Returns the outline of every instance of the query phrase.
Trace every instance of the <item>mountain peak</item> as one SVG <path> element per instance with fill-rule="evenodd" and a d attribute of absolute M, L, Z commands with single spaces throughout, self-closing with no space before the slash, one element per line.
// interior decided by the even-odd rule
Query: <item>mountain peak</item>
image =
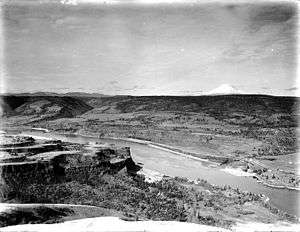
<path fill-rule="evenodd" d="M 209 95 L 220 95 L 237 94 L 242 94 L 242 92 L 236 88 L 228 84 L 223 84 L 218 87 L 212 90 L 207 93 Z"/>

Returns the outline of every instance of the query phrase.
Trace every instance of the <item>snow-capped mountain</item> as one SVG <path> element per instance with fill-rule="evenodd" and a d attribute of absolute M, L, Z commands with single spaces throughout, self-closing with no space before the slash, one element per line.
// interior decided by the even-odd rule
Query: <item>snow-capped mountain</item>
<path fill-rule="evenodd" d="M 232 86 L 228 84 L 223 84 L 218 87 L 206 93 L 206 95 L 223 95 L 238 94 L 242 94 L 243 92 Z"/>

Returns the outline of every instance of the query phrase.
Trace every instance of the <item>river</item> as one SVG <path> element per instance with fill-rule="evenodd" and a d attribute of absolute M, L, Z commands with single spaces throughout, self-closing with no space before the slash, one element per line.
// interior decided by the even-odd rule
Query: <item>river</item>
<path fill-rule="evenodd" d="M 100 142 L 112 144 L 119 146 L 126 146 L 130 147 L 132 156 L 135 162 L 143 163 L 143 167 L 152 170 L 171 176 L 176 176 L 185 177 L 191 179 L 196 179 L 198 178 L 207 180 L 209 183 L 221 186 L 228 185 L 233 187 L 237 187 L 242 190 L 252 192 L 252 193 L 263 194 L 269 197 L 271 203 L 278 208 L 290 214 L 300 216 L 299 209 L 298 211 L 300 192 L 295 190 L 279 189 L 268 187 L 258 183 L 253 177 L 235 176 L 223 171 L 219 168 L 215 167 L 211 167 L 208 163 L 188 158 L 142 144 L 127 141 L 111 139 L 101 139 L 93 137 L 77 135 L 64 135 L 53 133 L 31 132 L 24 132 L 24 133 L 33 135 L 46 137 L 75 143 Z"/>

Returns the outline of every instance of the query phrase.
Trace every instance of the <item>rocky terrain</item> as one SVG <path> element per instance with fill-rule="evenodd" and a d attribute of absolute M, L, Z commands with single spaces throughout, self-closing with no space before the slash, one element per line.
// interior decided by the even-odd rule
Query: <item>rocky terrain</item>
<path fill-rule="evenodd" d="M 1 152 L 1 201 L 5 203 L 0 214 L 2 226 L 30 223 L 51 223 L 87 217 L 116 216 L 129 220 L 171 220 L 191 222 L 228 228 L 241 221 L 255 221 L 267 223 L 273 223 L 278 221 L 289 222 L 294 222 L 298 219 L 275 208 L 262 196 L 227 187 L 219 187 L 211 185 L 204 180 L 190 181 L 186 179 L 165 177 L 159 181 L 148 183 L 143 175 L 139 174 L 140 166 L 135 164 L 130 155 L 130 149 L 126 147 L 122 148 L 104 144 L 88 144 L 84 145 L 53 140 L 34 139 L 30 137 L 11 135 L 2 135 Z M 89 206 L 95 207 L 90 210 Z"/>
<path fill-rule="evenodd" d="M 107 173 L 116 173 L 126 167 L 127 173 L 135 173 L 141 168 L 134 163 L 131 157 L 129 148 L 111 148 L 103 145 L 85 146 L 81 146 L 74 144 L 69 144 L 54 140 L 47 141 L 39 140 L 37 141 L 31 137 L 22 137 L 11 135 L 5 135 L 0 146 L 1 158 L 0 166 L 1 180 L 0 192 L 1 201 L 6 201 L 12 199 L 19 199 L 23 201 L 23 194 L 28 186 L 34 184 L 40 184 L 47 185 L 65 182 L 69 180 L 82 179 L 83 177 L 87 178 L 91 175 L 103 175 Z"/>

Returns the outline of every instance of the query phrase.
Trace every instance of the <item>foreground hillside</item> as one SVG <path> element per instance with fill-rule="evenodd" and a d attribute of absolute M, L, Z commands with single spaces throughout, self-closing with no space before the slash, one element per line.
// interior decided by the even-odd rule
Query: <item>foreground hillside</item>
<path fill-rule="evenodd" d="M 273 207 L 263 195 L 240 191 L 229 186 L 220 187 L 209 184 L 207 181 L 199 179 L 194 181 L 182 178 L 164 176 L 153 182 L 146 179 L 145 173 L 141 172 L 141 166 L 136 164 L 132 158 L 129 147 L 119 147 L 108 144 L 88 144 L 65 142 L 58 140 L 20 136 L 6 134 L 1 138 L 3 142 L 0 146 L 0 193 L 1 201 L 8 204 L 0 204 L 0 226 L 9 226 L 18 224 L 53 223 L 87 217 L 116 216 L 129 220 L 147 220 L 182 221 L 229 228 L 240 222 L 250 221 L 264 223 L 273 223 L 278 222 L 293 223 L 297 222 L 297 218 Z"/>

